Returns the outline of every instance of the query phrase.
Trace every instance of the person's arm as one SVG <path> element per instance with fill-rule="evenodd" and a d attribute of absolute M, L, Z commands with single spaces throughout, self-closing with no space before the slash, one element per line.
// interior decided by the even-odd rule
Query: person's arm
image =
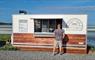
<path fill-rule="evenodd" d="M 55 31 L 54 29 L 53 36 L 54 38 L 55 36 Z"/>
<path fill-rule="evenodd" d="M 65 35 L 63 32 L 63 37 L 64 39 Z"/>
<path fill-rule="evenodd" d="M 64 30 L 63 29 L 63 39 L 65 36 Z"/>

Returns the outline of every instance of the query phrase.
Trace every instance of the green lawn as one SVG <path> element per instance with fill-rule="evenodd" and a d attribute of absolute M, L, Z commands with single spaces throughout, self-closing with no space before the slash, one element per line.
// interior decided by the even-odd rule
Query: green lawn
<path fill-rule="evenodd" d="M 0 34 L 0 41 L 7 41 L 11 40 L 11 34 Z"/>
<path fill-rule="evenodd" d="M 18 49 L 10 44 L 7 44 L 2 47 L 0 47 L 0 51 L 14 51 L 18 50 Z"/>
<path fill-rule="evenodd" d="M 11 39 L 11 34 L 0 34 L 0 50 L 17 50 L 17 48 L 12 46 L 10 43 Z M 3 46 L 2 43 L 5 42 L 5 44 Z M 6 43 L 7 42 L 9 43 Z"/>

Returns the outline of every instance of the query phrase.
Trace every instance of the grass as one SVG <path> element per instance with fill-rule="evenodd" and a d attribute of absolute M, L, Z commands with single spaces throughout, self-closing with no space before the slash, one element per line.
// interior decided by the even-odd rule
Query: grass
<path fill-rule="evenodd" d="M 6 51 L 6 50 L 10 51 L 14 51 L 18 50 L 18 49 L 10 44 L 7 44 L 2 47 L 0 47 L 0 51 Z"/>
<path fill-rule="evenodd" d="M 0 34 L 0 41 L 7 41 L 11 40 L 11 34 Z"/>
<path fill-rule="evenodd" d="M 9 43 L 6 44 L 2 46 L 1 45 L 3 44 L 0 44 L 1 48 L 0 46 L 0 52 L 2 49 L 2 51 L 6 50 L 10 51 L 14 50 L 12 51 L 19 50 L 17 48 L 13 46 Z M 11 40 L 11 34 L 0 34 L 0 39 L 1 43 L 5 42 L 10 42 Z M 4 42 L 2 42 L 2 41 L 3 41 Z"/>

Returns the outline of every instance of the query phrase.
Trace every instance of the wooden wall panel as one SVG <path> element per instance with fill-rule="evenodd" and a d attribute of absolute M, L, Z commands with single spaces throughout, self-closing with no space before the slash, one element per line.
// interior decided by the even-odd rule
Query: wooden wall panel
<path fill-rule="evenodd" d="M 31 43 L 32 44 L 32 46 L 35 46 L 36 45 L 36 46 L 45 46 L 45 44 L 50 46 L 50 45 L 53 45 L 53 42 L 55 40 L 54 37 L 35 37 L 33 34 L 30 34 L 30 33 L 15 33 L 13 34 L 13 41 L 14 43 Z M 85 40 L 86 40 L 86 35 L 72 35 L 72 34 L 66 34 L 64 39 L 63 39 L 63 44 L 77 44 L 78 46 L 79 42 L 82 42 L 85 43 Z M 34 50 L 34 51 L 52 51 L 52 48 L 46 48 L 47 46 L 45 48 L 44 47 L 43 48 L 42 47 L 41 48 L 40 47 L 38 48 L 38 47 L 37 48 L 36 47 L 20 47 L 20 44 L 18 44 L 19 45 L 19 47 L 17 46 L 20 50 L 30 50 L 30 51 L 33 51 Z M 86 48 L 85 47 L 83 47 L 84 49 L 81 49 L 79 47 L 75 47 L 75 48 L 79 48 L 79 49 L 66 49 L 66 50 L 64 50 L 65 51 L 65 53 L 86 53 Z M 25 44 L 21 44 L 22 45 L 25 46 Z M 82 44 L 82 45 L 85 45 L 85 44 Z M 15 45 L 15 44 L 14 45 Z M 29 46 L 29 45 L 28 46 Z M 31 46 L 31 45 L 30 45 Z M 68 46 L 67 46 L 68 47 Z M 80 46 L 81 47 L 81 46 Z"/>
<path fill-rule="evenodd" d="M 29 42 L 33 42 L 34 40 L 33 41 L 34 38 L 32 34 L 24 33 L 16 33 L 14 34 L 13 35 L 13 41 L 16 42 L 20 43 L 24 43 L 27 42 L 25 43 Z"/>
<path fill-rule="evenodd" d="M 13 37 L 14 42 L 19 42 L 17 43 L 21 42 L 19 43 L 27 43 L 27 42 L 31 43 L 29 42 L 34 43 L 35 43 L 39 44 L 37 43 L 42 44 L 53 44 L 54 38 L 55 37 L 36 37 L 32 35 L 34 34 L 28 33 L 15 33 L 14 32 Z M 86 36 L 84 35 L 78 35 L 66 34 L 64 39 L 63 40 L 63 45 L 65 41 L 65 44 L 78 44 L 82 42 L 84 43 L 82 44 L 85 44 Z"/>

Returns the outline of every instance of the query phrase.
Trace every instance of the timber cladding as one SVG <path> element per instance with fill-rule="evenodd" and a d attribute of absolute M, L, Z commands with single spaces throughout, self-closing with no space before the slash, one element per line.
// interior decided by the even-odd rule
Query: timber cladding
<path fill-rule="evenodd" d="M 13 42 L 20 43 L 31 43 L 44 44 L 53 44 L 54 38 L 55 37 L 44 37 L 46 36 L 42 37 L 35 37 L 33 34 L 29 33 L 14 33 L 13 36 Z M 85 44 L 86 40 L 86 35 L 81 34 L 83 35 L 79 34 L 66 34 L 64 39 L 63 40 L 63 45 L 64 43 L 67 44 L 65 43 L 70 44 Z"/>

